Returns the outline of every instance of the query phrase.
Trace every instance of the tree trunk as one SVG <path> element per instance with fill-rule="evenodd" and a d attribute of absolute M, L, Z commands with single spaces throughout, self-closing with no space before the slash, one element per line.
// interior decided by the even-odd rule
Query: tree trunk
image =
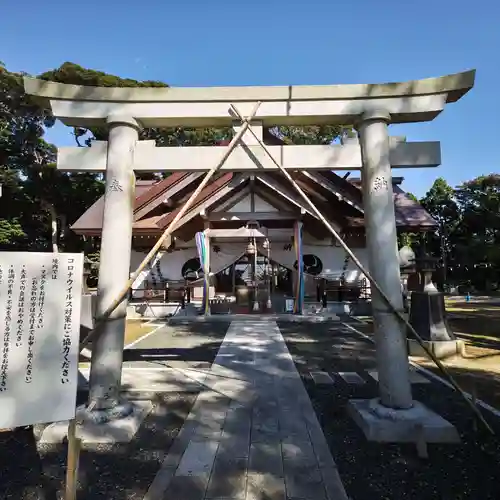
<path fill-rule="evenodd" d="M 54 207 L 51 203 L 44 201 L 42 206 L 49 212 L 51 221 L 51 234 L 52 252 L 57 253 L 58 251 L 58 234 L 57 215 L 56 211 Z"/>

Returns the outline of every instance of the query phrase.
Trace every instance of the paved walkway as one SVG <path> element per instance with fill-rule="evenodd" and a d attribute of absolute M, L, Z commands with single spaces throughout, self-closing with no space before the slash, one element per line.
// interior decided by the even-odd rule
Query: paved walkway
<path fill-rule="evenodd" d="M 184 425 L 144 499 L 149 500 L 216 500 L 310 500 L 347 500 L 339 475 L 309 398 L 275 321 L 234 321 L 228 331 L 210 371 L 199 374 L 204 387 Z"/>

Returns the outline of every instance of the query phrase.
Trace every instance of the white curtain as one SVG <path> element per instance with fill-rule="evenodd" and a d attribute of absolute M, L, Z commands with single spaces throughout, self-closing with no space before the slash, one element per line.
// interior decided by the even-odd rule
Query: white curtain
<path fill-rule="evenodd" d="M 313 245 L 303 245 L 303 255 L 310 254 L 317 256 L 322 261 L 322 270 L 319 275 L 335 279 L 340 278 L 344 270 L 346 253 L 343 249 L 335 246 Z M 293 249 L 289 250 L 284 250 L 285 243 L 276 243 L 271 246 L 270 259 L 289 269 L 294 270 L 295 256 Z M 345 273 L 345 278 L 347 282 L 354 282 L 365 276 L 360 274 L 360 272 L 350 258 Z M 365 248 L 356 248 L 352 251 L 365 267 L 368 267 L 367 256 L 367 252 Z"/>

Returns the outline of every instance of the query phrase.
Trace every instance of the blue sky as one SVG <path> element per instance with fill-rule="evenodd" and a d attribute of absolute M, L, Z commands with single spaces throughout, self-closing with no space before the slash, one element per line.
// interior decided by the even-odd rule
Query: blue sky
<path fill-rule="evenodd" d="M 83 3 L 54 0 L 44 2 L 4 0 L 2 4 L 2 29 L 0 33 L 1 58 L 12 71 L 23 70 L 35 75 L 69 61 L 124 77 L 161 80 L 177 86 L 373 83 L 437 76 L 477 68 L 476 87 L 459 102 L 451 105 L 433 122 L 391 127 L 391 134 L 407 136 L 408 140 L 441 140 L 443 165 L 436 169 L 401 170 L 394 173 L 405 177 L 404 188 L 422 196 L 438 176 L 444 177 L 453 185 L 482 174 L 499 172 L 500 112 L 499 86 L 500 82 L 500 1 L 486 0 L 478 4 L 463 0 L 421 0 L 414 2 L 387 0 L 359 0 L 352 2 L 328 0 L 289 1 L 255 0 L 244 2 L 224 0 L 178 2 L 163 0 L 134 1 L 130 0 L 87 0 Z M 58 145 L 74 144 L 69 130 L 60 124 L 47 133 L 47 139 Z"/>

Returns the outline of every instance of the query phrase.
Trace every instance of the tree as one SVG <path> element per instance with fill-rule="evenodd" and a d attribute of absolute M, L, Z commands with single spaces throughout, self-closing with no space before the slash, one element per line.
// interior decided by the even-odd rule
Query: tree
<path fill-rule="evenodd" d="M 461 211 L 460 226 L 457 232 L 457 253 L 461 262 L 471 271 L 473 271 L 474 279 L 480 288 L 488 288 L 492 281 L 499 281 L 500 263 L 500 174 L 491 174 L 477 177 L 458 186 L 455 192 L 456 198 Z"/>
<path fill-rule="evenodd" d="M 437 229 L 434 234 L 429 235 L 426 241 L 426 251 L 433 255 L 440 257 L 443 274 L 442 279 L 446 283 L 448 276 L 448 269 L 450 265 L 450 259 L 453 259 L 453 249 L 452 236 L 459 225 L 460 215 L 453 188 L 442 178 L 438 178 L 434 182 L 431 188 L 421 200 L 420 203 L 436 221 L 438 224 Z"/>
<path fill-rule="evenodd" d="M 327 145 L 344 135 L 350 135 L 352 128 L 348 126 L 341 126 L 323 125 L 321 126 L 309 126 L 305 127 L 291 126 L 285 126 L 273 127 L 271 131 L 275 136 L 283 140 L 286 144 L 305 145 Z"/>
<path fill-rule="evenodd" d="M 27 223 L 32 222 L 31 217 L 35 211 L 31 205 L 32 201 L 25 189 L 25 180 L 32 175 L 32 165 L 37 164 L 44 164 L 52 160 L 53 149 L 43 140 L 44 126 L 50 126 L 53 122 L 52 117 L 25 95 L 22 80 L 23 74 L 9 72 L 4 66 L 0 64 L 0 181 L 3 187 L 0 202 L 0 224 L 2 228 L 2 236 L 0 244 L 3 248 L 14 248 L 27 242 L 30 236 L 27 231 Z"/>
<path fill-rule="evenodd" d="M 95 174 L 68 174 L 57 171 L 55 167 L 55 156 L 56 148 L 43 139 L 45 129 L 53 124 L 54 120 L 49 111 L 42 108 L 24 93 L 22 78 L 25 74 L 9 72 L 2 64 L 0 68 L 0 182 L 3 186 L 3 192 L 0 201 L 0 248 L 5 249 L 28 250 L 52 250 L 52 227 L 54 214 L 61 230 L 73 222 L 102 192 L 102 183 Z M 69 235 L 65 245 L 66 250 L 79 250 L 81 246 L 80 239 Z"/>
<path fill-rule="evenodd" d="M 84 245 L 81 239 L 66 229 L 103 193 L 102 175 L 89 173 L 65 173 L 57 170 L 55 164 L 56 148 L 43 139 L 45 129 L 53 125 L 54 119 L 49 109 L 44 109 L 29 96 L 25 95 L 22 78 L 26 74 L 9 72 L 0 62 L 0 182 L 3 186 L 3 195 L 0 199 L 0 248 L 7 249 L 45 251 L 58 247 L 67 251 L 81 251 Z M 63 83 L 92 86 L 143 87 L 168 87 L 166 83 L 155 81 L 139 81 L 89 69 L 67 62 L 60 67 L 42 74 L 39 78 Z M 232 138 L 234 132 L 229 127 L 221 128 L 189 129 L 177 127 L 166 129 L 146 129 L 141 132 L 141 139 L 154 139 L 159 146 L 215 145 Z M 270 132 L 286 141 L 298 144 L 328 144 L 341 135 L 349 132 L 349 128 L 323 126 L 319 127 L 277 127 Z M 78 146 L 91 146 L 93 140 L 107 140 L 107 130 L 103 128 L 82 129 L 77 127 L 73 132 Z"/>
<path fill-rule="evenodd" d="M 406 246 L 411 248 L 417 253 L 420 249 L 422 241 L 422 235 L 419 233 L 406 232 L 398 234 L 398 247 L 400 248 Z M 411 192 L 407 192 L 406 195 L 407 197 L 416 202 L 419 203 L 419 201 L 415 195 Z"/>
<path fill-rule="evenodd" d="M 114 87 L 130 87 L 134 88 L 151 87 L 168 87 L 167 83 L 156 81 L 139 81 L 128 78 L 123 78 L 102 72 L 84 68 L 73 63 L 66 62 L 60 68 L 43 73 L 39 78 L 62 83 L 93 86 Z M 232 138 L 233 132 L 230 127 L 216 128 L 185 128 L 178 127 L 162 129 L 156 128 L 142 130 L 141 139 L 155 140 L 158 146 L 199 146 L 214 145 Z M 270 132 L 288 142 L 295 144 L 329 144 L 343 133 L 348 133 L 350 127 L 329 126 L 289 127 L 273 127 Z M 86 145 L 90 145 L 93 140 L 107 140 L 107 130 L 94 128 L 89 131 L 85 129 L 76 128 L 74 134 L 79 145 L 83 145 L 80 139 L 84 138 Z"/>
<path fill-rule="evenodd" d="M 58 68 L 41 74 L 38 78 L 67 84 L 84 85 L 91 86 L 133 88 L 156 87 L 169 87 L 166 83 L 158 81 L 139 81 L 128 78 L 123 78 L 103 72 L 85 68 L 70 62 L 66 62 Z M 222 140 L 231 138 L 232 133 L 230 129 L 217 128 L 192 129 L 176 127 L 176 128 L 161 129 L 155 128 L 141 130 L 140 139 L 155 140 L 158 146 L 177 146 L 212 145 Z M 85 145 L 90 146 L 93 140 L 107 140 L 107 130 L 103 128 L 93 128 L 89 130 L 75 127 L 74 134 L 79 146 L 83 145 L 81 141 L 83 137 Z"/>

